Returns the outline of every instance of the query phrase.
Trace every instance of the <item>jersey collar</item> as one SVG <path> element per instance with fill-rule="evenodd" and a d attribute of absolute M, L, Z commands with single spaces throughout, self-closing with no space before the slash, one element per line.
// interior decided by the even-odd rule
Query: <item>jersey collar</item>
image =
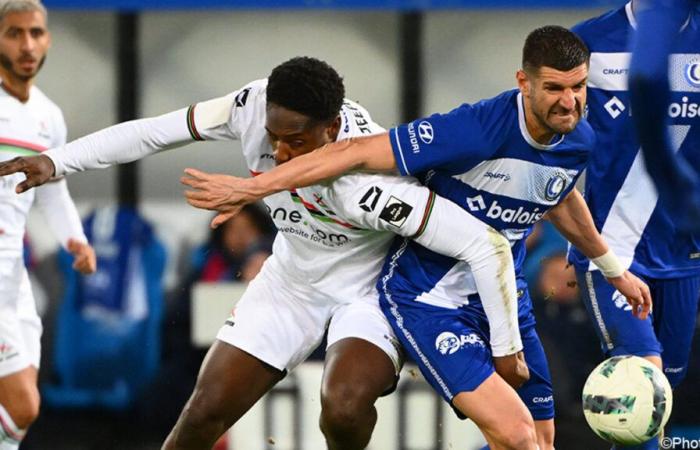
<path fill-rule="evenodd" d="M 522 93 L 518 93 L 517 97 L 518 113 L 518 119 L 520 131 L 522 136 L 529 145 L 540 150 L 552 150 L 565 139 L 565 135 L 560 135 L 559 139 L 550 144 L 540 144 L 531 136 L 527 128 L 523 103 Z"/>
<path fill-rule="evenodd" d="M 634 14 L 632 7 L 632 3 L 630 0 L 625 6 L 625 11 L 629 22 L 633 29 L 637 30 L 637 21 Z M 682 26 L 680 32 L 684 31 L 689 24 L 691 19 L 692 13 L 692 9 L 691 12 L 686 20 Z"/>

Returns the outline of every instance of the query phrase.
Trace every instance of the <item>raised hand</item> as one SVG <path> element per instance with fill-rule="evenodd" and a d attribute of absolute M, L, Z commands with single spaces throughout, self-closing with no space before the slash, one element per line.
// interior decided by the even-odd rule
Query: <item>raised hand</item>
<path fill-rule="evenodd" d="M 94 273 L 96 270 L 96 256 L 93 248 L 89 244 L 73 239 L 69 239 L 67 246 L 67 250 L 73 255 L 74 259 L 72 267 L 75 270 L 85 275 Z"/>
<path fill-rule="evenodd" d="M 42 185 L 51 179 L 56 171 L 53 162 L 48 156 L 42 155 L 28 157 L 17 157 L 5 162 L 0 163 L 0 176 L 4 176 L 20 172 L 25 173 L 26 179 L 17 185 L 15 189 L 16 193 L 21 193 L 38 186 Z"/>
<path fill-rule="evenodd" d="M 652 308 L 652 301 L 649 288 L 644 282 L 629 271 L 625 271 L 621 276 L 613 278 L 607 278 L 608 282 L 612 285 L 626 298 L 628 303 L 632 306 L 632 312 L 634 316 L 642 320 L 646 319 Z"/>
<path fill-rule="evenodd" d="M 181 183 L 195 190 L 185 190 L 184 195 L 188 203 L 197 208 L 215 211 L 219 213 L 211 222 L 211 227 L 215 228 L 240 212 L 244 205 L 256 201 L 259 197 L 254 194 L 254 180 L 249 178 L 242 178 L 221 174 L 211 174 L 194 169 L 188 168 L 181 179 Z"/>

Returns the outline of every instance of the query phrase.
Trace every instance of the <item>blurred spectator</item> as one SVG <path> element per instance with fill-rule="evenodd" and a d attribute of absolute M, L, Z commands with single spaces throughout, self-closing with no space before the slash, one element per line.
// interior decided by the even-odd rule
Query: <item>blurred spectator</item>
<path fill-rule="evenodd" d="M 266 258 L 271 254 L 271 245 L 275 230 L 273 223 L 265 211 L 255 205 L 246 205 L 240 213 L 212 231 L 209 241 L 195 251 L 192 259 L 193 263 L 193 272 L 187 277 L 190 287 L 193 282 L 210 282 L 238 280 L 248 282 L 257 274 Z"/>
<path fill-rule="evenodd" d="M 257 205 L 247 205 L 239 214 L 217 228 L 211 231 L 208 241 L 194 250 L 189 258 L 190 266 L 179 287 L 171 296 L 166 315 L 164 331 L 164 354 L 163 371 L 151 405 L 144 408 L 158 413 L 146 415 L 156 422 L 153 426 L 159 428 L 164 437 L 175 422 L 180 411 L 192 391 L 200 365 L 206 353 L 206 349 L 196 348 L 191 344 L 191 292 L 194 284 L 200 282 L 220 282 L 235 281 L 248 282 L 255 277 L 272 250 L 272 243 L 276 230 L 273 223 L 263 208 Z M 226 318 L 222 317 L 222 323 Z"/>

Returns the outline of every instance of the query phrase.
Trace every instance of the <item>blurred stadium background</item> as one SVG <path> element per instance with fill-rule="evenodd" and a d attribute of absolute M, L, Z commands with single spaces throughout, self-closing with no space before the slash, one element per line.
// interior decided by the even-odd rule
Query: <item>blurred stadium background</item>
<path fill-rule="evenodd" d="M 363 104 L 385 128 L 433 111 L 447 111 L 463 102 L 475 101 L 514 87 L 524 37 L 535 27 L 547 24 L 569 26 L 623 3 L 619 0 L 403 0 L 46 0 L 54 43 L 37 83 L 64 111 L 71 140 L 122 120 L 159 114 L 227 93 L 254 79 L 265 77 L 275 65 L 296 55 L 310 55 L 326 60 L 345 77 L 347 96 Z M 162 323 L 155 326 L 162 343 L 156 376 L 126 408 L 76 408 L 45 401 L 39 421 L 32 428 L 22 448 L 59 450 L 158 449 L 193 386 L 195 374 L 209 341 L 230 308 L 231 299 L 240 289 L 232 284 L 200 287 L 202 245 L 207 245 L 209 214 L 186 206 L 179 181 L 183 168 L 189 167 L 244 176 L 248 174 L 238 144 L 199 143 L 125 167 L 69 176 L 70 189 L 83 215 L 105 206 L 134 204 L 151 224 L 166 250 L 165 275 L 155 283 L 162 285 Z M 546 226 L 533 241 L 528 275 L 536 291 L 539 328 L 550 359 L 557 397 L 557 449 L 608 449 L 587 427 L 580 411 L 580 389 L 588 371 L 601 359 L 596 339 L 562 258 L 566 243 Z M 310 362 L 289 378 L 240 423 L 220 449 L 309 449 L 324 448 L 317 422 L 320 362 Z M 406 369 L 399 391 L 379 404 L 380 418 L 370 449 L 476 449 L 481 441 L 470 423 L 457 421 L 421 381 L 419 373 Z M 55 355 L 58 313 L 66 284 L 57 265 L 57 245 L 39 217 L 31 215 L 28 234 L 34 278 L 45 326 L 41 381 L 45 387 L 58 382 Z M 700 375 L 700 362 L 696 355 L 686 382 L 679 391 L 670 430 L 682 430 L 687 438 L 700 423 L 700 395 L 695 383 Z"/>

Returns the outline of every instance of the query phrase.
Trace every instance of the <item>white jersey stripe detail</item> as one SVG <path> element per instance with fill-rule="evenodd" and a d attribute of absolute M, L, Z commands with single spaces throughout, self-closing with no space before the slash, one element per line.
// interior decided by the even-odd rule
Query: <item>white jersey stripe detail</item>
<path fill-rule="evenodd" d="M 629 267 L 633 261 L 636 248 L 656 206 L 658 198 L 658 193 L 646 169 L 642 154 L 638 152 L 621 188 L 617 194 L 601 232 L 610 247 L 618 256 L 624 267 Z M 678 150 L 688 134 L 690 126 L 670 126 L 670 134 L 674 151 Z M 598 270 L 591 261 L 589 265 L 589 270 Z"/>
<path fill-rule="evenodd" d="M 556 186 L 560 193 L 570 186 L 578 172 L 577 171 L 554 166 L 547 166 L 523 160 L 511 158 L 502 158 L 493 160 L 484 161 L 465 173 L 452 176 L 477 190 L 484 191 L 494 194 L 545 205 L 556 205 L 560 199 L 558 195 L 552 198 L 546 198 L 543 194 L 547 192 L 547 185 L 559 179 L 566 184 Z"/>
<path fill-rule="evenodd" d="M 601 89 L 609 91 L 626 91 L 628 88 L 628 81 L 627 77 L 629 64 L 631 57 L 631 53 L 627 52 L 613 52 L 609 53 L 593 52 L 590 57 L 590 63 L 588 83 L 588 87 Z"/>
<path fill-rule="evenodd" d="M 604 339 L 606 348 L 610 351 L 614 348 L 612 341 L 601 314 L 592 278 L 592 274 L 590 271 L 585 273 L 586 284 L 588 293 L 596 323 Z"/>
<path fill-rule="evenodd" d="M 398 127 L 397 127 L 393 130 L 395 138 L 395 139 L 399 152 L 399 154 L 401 158 L 401 162 L 405 172 L 408 175 L 410 175 L 410 172 L 407 167 L 404 157 L 400 139 L 398 133 Z"/>

